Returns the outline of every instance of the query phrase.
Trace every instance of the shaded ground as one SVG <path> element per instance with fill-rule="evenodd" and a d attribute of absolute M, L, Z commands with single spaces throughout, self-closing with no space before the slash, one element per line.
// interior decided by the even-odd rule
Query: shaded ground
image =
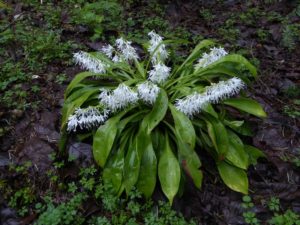
<path fill-rule="evenodd" d="M 272 196 L 280 198 L 282 210 L 291 209 L 300 215 L 300 136 L 299 103 L 294 101 L 299 99 L 300 73 L 300 53 L 299 42 L 295 39 L 295 46 L 288 46 L 284 43 L 286 23 L 300 23 L 300 18 L 296 11 L 297 7 L 297 1 L 275 1 L 271 4 L 252 1 L 248 4 L 237 1 L 213 2 L 209 3 L 194 1 L 166 1 L 154 5 L 160 9 L 152 12 L 149 3 L 132 3 L 124 15 L 127 20 L 138 21 L 133 25 L 126 25 L 123 31 L 134 38 L 139 38 L 136 31 L 144 33 L 153 26 L 163 30 L 165 25 L 161 21 L 167 21 L 173 36 L 179 37 L 183 36 L 194 42 L 200 36 L 207 38 L 214 38 L 224 45 L 226 49 L 239 52 L 252 60 L 259 68 L 260 76 L 253 86 L 249 88 L 249 93 L 262 104 L 269 116 L 265 121 L 249 118 L 253 123 L 254 136 L 246 141 L 263 150 L 267 157 L 249 170 L 250 194 L 255 205 L 254 210 L 260 220 L 265 223 L 272 215 L 266 204 Z M 60 112 L 63 101 L 63 92 L 67 84 L 80 69 L 51 61 L 40 73 L 38 78 L 24 84 L 21 88 L 25 89 L 35 84 L 41 88 L 37 96 L 33 95 L 28 99 L 37 99 L 41 102 L 35 109 L 31 108 L 27 110 L 14 109 L 7 107 L 0 107 L 1 124 L 10 123 L 8 130 L 1 138 L 0 165 L 0 179 L 6 181 L 12 188 L 16 188 L 23 183 L 34 183 L 35 192 L 36 196 L 43 196 L 49 186 L 56 183 L 44 174 L 51 171 L 66 180 L 75 176 L 78 166 L 91 165 L 90 145 L 71 142 L 68 149 L 75 157 L 75 162 L 58 172 L 52 162 L 58 161 L 47 156 L 57 153 L 59 136 Z M 174 208 L 180 211 L 188 218 L 192 217 L 197 218 L 200 224 L 246 224 L 242 215 L 244 210 L 241 206 L 241 195 L 233 192 L 227 188 L 216 178 L 217 174 L 208 158 L 204 165 L 204 180 L 201 192 L 187 184 L 187 189 L 183 197 L 175 201 Z M 93 41 L 87 38 L 88 32 L 84 26 L 70 24 L 68 18 L 68 10 L 61 12 L 60 23 L 63 30 L 63 39 L 75 41 L 81 47 L 94 50 L 100 47 L 105 41 Z M 17 220 L 25 224 L 31 223 L 38 216 L 32 208 L 24 218 L 19 217 L 14 223 L 8 223 L 9 218 L 16 217 L 15 213 L 7 209 L 8 197 L 16 191 L 13 189 L 0 196 L 0 206 L 1 223 L 6 224 L 17 224 Z M 33 164 L 26 173 L 31 182 L 25 181 L 15 172 L 8 172 L 8 158 L 19 164 L 29 161 Z M 42 17 L 33 10 L 20 4 L 10 2 L 14 10 L 12 15 L 34 13 L 34 18 L 38 19 Z M 66 75 L 66 80 L 59 85 L 52 76 L 63 73 Z M 147 16 L 152 18 L 153 25 L 148 25 L 142 22 Z M 119 32 L 109 30 L 104 34 L 108 37 L 115 35 Z M 160 195 L 158 190 L 155 198 L 160 199 Z M 59 192 L 59 188 L 54 185 L 53 189 Z M 154 22 L 158 17 L 160 22 Z M 60 198 L 65 199 L 60 193 Z M 124 8 L 128 7 L 124 2 Z"/>

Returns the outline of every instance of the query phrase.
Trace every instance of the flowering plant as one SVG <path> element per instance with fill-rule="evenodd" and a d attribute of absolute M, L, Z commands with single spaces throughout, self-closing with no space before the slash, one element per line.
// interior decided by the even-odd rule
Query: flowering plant
<path fill-rule="evenodd" d="M 89 71 L 78 74 L 69 85 L 65 92 L 65 101 L 63 109 L 62 128 L 65 133 L 70 132 L 86 131 L 93 137 L 93 154 L 96 162 L 103 170 L 103 180 L 112 184 L 116 193 L 121 194 L 124 190 L 128 193 L 134 185 L 147 197 L 152 195 L 158 178 L 163 192 L 171 202 L 182 184 L 185 176 L 192 179 L 196 187 L 200 188 L 202 181 L 201 161 L 196 151 L 200 152 L 206 150 L 214 159 L 221 178 L 228 187 L 236 191 L 244 193 L 248 193 L 248 181 L 246 171 L 249 165 L 255 163 L 257 158 L 264 155 L 257 149 L 244 144 L 238 135 L 249 135 L 249 131 L 242 120 L 237 120 L 230 114 L 228 109 L 235 108 L 240 111 L 260 117 L 266 116 L 261 106 L 255 101 L 245 97 L 231 98 L 245 88 L 249 82 L 249 78 L 256 75 L 256 69 L 244 57 L 234 54 L 229 54 L 222 48 L 211 47 L 215 44 L 209 40 L 201 41 L 181 65 L 174 65 L 170 62 L 166 63 L 169 55 L 165 45 L 169 41 L 163 41 L 162 37 L 153 31 L 149 33 L 150 41 L 145 47 L 150 55 L 141 61 L 136 50 L 129 41 L 120 38 L 116 40 L 115 46 L 107 45 L 101 51 L 92 53 L 80 52 L 73 55 L 77 64 Z M 210 49 L 208 53 L 203 53 L 206 49 Z"/>

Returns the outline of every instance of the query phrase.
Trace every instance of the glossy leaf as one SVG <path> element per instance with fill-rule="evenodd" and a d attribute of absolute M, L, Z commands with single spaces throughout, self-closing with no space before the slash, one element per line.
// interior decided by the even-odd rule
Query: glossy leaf
<path fill-rule="evenodd" d="M 230 98 L 232 99 L 223 100 L 224 104 L 234 107 L 240 110 L 248 113 L 258 117 L 265 117 L 267 116 L 265 112 L 260 104 L 254 100 L 247 98 Z"/>
<path fill-rule="evenodd" d="M 183 141 L 191 147 L 191 149 L 194 149 L 196 140 L 196 136 L 194 128 L 192 123 L 188 117 L 184 114 L 176 109 L 173 105 L 170 104 L 169 107 L 171 111 L 174 121 L 175 125 L 175 129 L 177 133 L 181 136 L 182 140 Z"/>
<path fill-rule="evenodd" d="M 104 183 L 110 183 L 115 191 L 116 194 L 121 187 L 123 175 L 124 159 L 124 146 L 123 146 L 119 148 L 114 155 L 108 162 L 103 171 L 103 179 Z"/>
<path fill-rule="evenodd" d="M 201 165 L 200 159 L 197 154 L 194 150 L 196 140 L 196 136 L 194 128 L 189 118 L 179 111 L 173 106 L 169 104 L 174 121 L 175 125 L 176 139 L 178 150 L 178 156 L 183 169 L 193 180 L 196 187 L 200 188 L 202 183 L 202 177 L 203 179 L 202 171 L 198 169 Z"/>
<path fill-rule="evenodd" d="M 140 158 L 137 145 L 138 145 L 137 140 L 137 138 L 134 138 L 133 142 L 129 144 L 128 149 L 128 151 L 125 158 L 125 162 L 124 166 L 123 175 L 124 178 L 123 185 L 127 193 L 128 194 L 132 189 L 136 183 L 138 179 L 140 167 Z"/>
<path fill-rule="evenodd" d="M 239 134 L 246 136 L 253 136 L 253 133 L 250 127 L 247 122 L 241 121 L 232 121 L 224 120 L 224 124 L 229 127 L 233 130 Z"/>
<path fill-rule="evenodd" d="M 240 192 L 244 194 L 248 194 L 248 180 L 246 172 L 244 170 L 231 165 L 224 161 L 217 164 L 218 170 L 221 177 L 225 184 L 230 188 L 235 191 Z"/>
<path fill-rule="evenodd" d="M 231 164 L 242 169 L 247 169 L 247 168 L 249 164 L 248 158 L 248 154 L 245 152 L 243 143 L 239 137 L 237 135 L 230 131 L 228 131 L 229 146 L 228 151 L 226 155 L 226 160 L 228 160 Z"/>
<path fill-rule="evenodd" d="M 143 135 L 139 136 L 139 138 L 143 138 L 143 140 L 139 140 L 139 147 L 144 149 L 142 155 L 141 159 L 141 163 L 137 185 L 138 190 L 140 190 L 145 196 L 147 198 L 151 197 L 152 194 L 155 188 L 156 183 L 157 169 L 157 160 L 152 144 L 151 136 L 144 133 Z"/>
<path fill-rule="evenodd" d="M 187 65 L 189 65 L 193 63 L 194 61 L 198 59 L 203 52 L 201 51 L 205 48 L 213 45 L 215 43 L 211 40 L 203 40 L 196 46 L 192 52 L 188 57 L 176 71 L 176 73 L 178 72 Z"/>
<path fill-rule="evenodd" d="M 168 138 L 166 138 L 165 145 L 163 152 L 159 160 L 158 169 L 158 174 L 162 190 L 169 200 L 170 204 L 172 204 L 174 198 L 178 191 L 180 182 L 180 167 L 178 162 L 170 147 Z"/>
<path fill-rule="evenodd" d="M 254 147 L 249 145 L 245 145 L 245 150 L 249 156 L 249 164 L 256 165 L 257 163 L 257 159 L 262 157 L 265 158 L 266 156 L 262 151 L 257 148 Z"/>
<path fill-rule="evenodd" d="M 207 125 L 208 133 L 213 144 L 215 148 L 218 153 L 218 156 L 219 160 L 223 160 L 228 151 L 229 143 L 227 132 L 226 128 L 224 126 L 221 121 L 210 116 L 211 117 L 206 117 L 206 121 Z"/>
<path fill-rule="evenodd" d="M 65 99 L 69 96 L 73 89 L 83 80 L 88 77 L 94 76 L 96 74 L 92 72 L 83 72 L 78 74 L 77 74 L 68 86 L 65 92 Z"/>
<path fill-rule="evenodd" d="M 147 134 L 150 134 L 152 130 L 156 127 L 165 116 L 168 106 L 168 98 L 166 92 L 162 89 L 160 89 L 160 91 L 152 110 L 149 114 L 147 114 L 143 120 L 141 125 L 141 129 L 146 131 Z"/>
<path fill-rule="evenodd" d="M 181 165 L 183 169 L 186 173 L 193 181 L 196 187 L 200 188 L 202 184 L 203 174 L 201 170 L 199 169 L 201 165 L 201 162 L 196 152 L 188 145 L 182 142 L 182 141 L 181 137 L 176 136 L 177 140 L 178 152 L 178 157 L 180 161 Z"/>
<path fill-rule="evenodd" d="M 104 167 L 113 145 L 117 132 L 117 123 L 119 122 L 120 118 L 119 116 L 115 116 L 106 121 L 105 124 L 100 126 L 97 130 L 94 136 L 93 141 L 93 154 L 95 159 L 99 166 Z"/>
<path fill-rule="evenodd" d="M 209 66 L 209 67 L 214 68 L 216 65 L 224 63 L 236 63 L 236 64 L 245 66 L 255 78 L 257 75 L 257 71 L 256 69 L 247 59 L 240 55 L 236 54 L 230 54 L 221 58 L 221 59 L 210 65 Z"/>

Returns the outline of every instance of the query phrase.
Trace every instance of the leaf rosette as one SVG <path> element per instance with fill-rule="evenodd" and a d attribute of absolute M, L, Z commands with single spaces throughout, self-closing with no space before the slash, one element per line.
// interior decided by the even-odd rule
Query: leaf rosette
<path fill-rule="evenodd" d="M 101 51 L 92 53 L 82 52 L 74 54 L 75 62 L 88 71 L 80 73 L 75 77 L 66 89 L 61 128 L 63 133 L 62 148 L 68 133 L 77 133 L 81 139 L 92 137 L 94 159 L 103 170 L 103 181 L 112 184 L 114 191 L 120 195 L 125 191 L 129 193 L 135 185 L 146 197 L 150 197 L 159 181 L 162 190 L 171 203 L 182 186 L 185 177 L 192 179 L 197 189 L 201 187 L 203 174 L 201 168 L 201 161 L 198 153 L 205 149 L 215 161 L 221 178 L 228 187 L 235 191 L 248 194 L 248 181 L 246 171 L 250 164 L 256 163 L 258 157 L 264 156 L 258 149 L 244 144 L 240 136 L 252 134 L 245 121 L 235 119 L 228 109 L 234 108 L 242 113 L 247 113 L 259 117 L 266 117 L 264 110 L 256 101 L 246 97 L 243 91 L 250 82 L 251 78 L 256 77 L 256 68 L 244 57 L 234 54 L 228 54 L 222 47 L 212 47 L 216 44 L 209 40 L 201 41 L 181 65 L 173 65 L 171 60 L 167 61 L 169 54 L 165 45 L 173 42 L 165 40 L 153 31 L 149 33 L 150 40 L 145 49 L 149 54 L 141 60 L 131 42 L 121 38 L 117 39 L 114 46 L 108 45 L 103 47 Z"/>

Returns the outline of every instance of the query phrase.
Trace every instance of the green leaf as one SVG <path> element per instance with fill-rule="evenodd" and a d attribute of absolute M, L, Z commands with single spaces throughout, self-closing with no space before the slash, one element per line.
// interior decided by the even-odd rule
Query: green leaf
<path fill-rule="evenodd" d="M 127 154 L 126 154 L 124 167 L 123 174 L 124 179 L 123 184 L 122 184 L 128 194 L 136 183 L 138 179 L 140 167 L 140 157 L 138 151 L 138 146 L 137 148 L 138 142 L 137 144 L 138 139 L 136 136 L 133 141 L 129 145 Z"/>
<path fill-rule="evenodd" d="M 67 121 L 69 117 L 73 112 L 74 114 L 75 109 L 79 107 L 85 103 L 92 95 L 98 92 L 98 90 L 94 88 L 92 88 L 90 89 L 78 92 L 79 93 L 81 93 L 82 94 L 72 101 L 68 102 L 67 103 L 67 99 L 63 107 L 62 112 L 62 116 L 61 129 L 64 129 L 67 123 Z M 73 93 L 76 94 L 77 96 L 77 93 Z"/>
<path fill-rule="evenodd" d="M 212 64 L 207 67 L 209 68 L 213 68 L 217 65 L 223 63 L 234 63 L 241 64 L 247 68 L 254 77 L 258 76 L 257 75 L 257 71 L 256 69 L 247 59 L 240 55 L 236 54 L 230 54 L 223 57 L 219 60 Z"/>
<path fill-rule="evenodd" d="M 228 99 L 223 101 L 224 104 L 231 106 L 248 113 L 254 115 L 258 117 L 267 117 L 266 113 L 265 112 L 260 104 L 254 100 L 246 98 L 231 98 L 233 99 Z"/>
<path fill-rule="evenodd" d="M 234 133 L 230 131 L 228 131 L 229 145 L 228 151 L 226 155 L 226 160 L 227 160 L 232 164 L 235 166 L 246 170 L 249 164 L 248 159 L 248 154 L 245 152 L 243 143 L 239 137 Z"/>
<path fill-rule="evenodd" d="M 147 114 L 142 122 L 141 127 L 141 129 L 146 131 L 147 134 L 150 134 L 153 129 L 158 125 L 165 116 L 166 113 L 168 108 L 168 98 L 166 92 L 162 89 L 160 89 L 160 91 L 152 110 L 149 114 Z"/>
<path fill-rule="evenodd" d="M 177 74 L 181 70 L 187 65 L 191 65 L 194 61 L 198 59 L 202 53 L 202 49 L 203 49 L 210 46 L 214 44 L 214 42 L 210 40 L 203 40 L 196 46 L 192 52 L 188 57 L 176 71 L 175 74 Z"/>
<path fill-rule="evenodd" d="M 243 121 L 232 121 L 224 120 L 224 124 L 229 127 L 236 132 L 242 135 L 247 136 L 253 136 L 253 133 L 249 125 Z"/>
<path fill-rule="evenodd" d="M 260 150 L 254 147 L 249 145 L 245 145 L 245 151 L 248 153 L 249 157 L 249 164 L 256 165 L 257 163 L 257 159 L 261 157 L 266 158 L 266 155 Z"/>
<path fill-rule="evenodd" d="M 211 104 L 207 104 L 206 108 L 205 106 L 203 110 L 203 111 L 209 114 L 217 119 L 218 119 L 218 115 L 217 112 L 216 112 Z"/>
<path fill-rule="evenodd" d="M 124 160 L 124 145 L 117 149 L 117 150 L 115 154 L 109 159 L 103 171 L 103 179 L 104 183 L 107 183 L 112 184 L 113 190 L 114 188 L 115 193 L 118 193 L 122 183 L 123 174 Z"/>
<path fill-rule="evenodd" d="M 88 77 L 93 76 L 96 74 L 92 72 L 84 72 L 77 74 L 75 77 L 68 86 L 65 92 L 65 99 L 69 96 L 73 89 L 83 80 Z"/>
<path fill-rule="evenodd" d="M 217 164 L 218 170 L 222 179 L 226 185 L 230 188 L 235 191 L 240 192 L 244 194 L 248 194 L 248 180 L 246 172 L 244 170 L 231 165 L 223 161 Z"/>
<path fill-rule="evenodd" d="M 196 134 L 192 123 L 188 117 L 184 114 L 176 109 L 173 105 L 169 104 L 169 107 L 171 111 L 174 121 L 175 125 L 175 129 L 178 134 L 180 134 L 181 137 L 184 142 L 185 143 L 189 145 L 193 150 L 195 146 L 196 136 Z"/>
<path fill-rule="evenodd" d="M 176 141 L 178 148 L 178 156 L 181 163 L 182 167 L 188 175 L 193 179 L 195 186 L 199 188 L 201 187 L 203 175 L 199 168 L 201 166 L 201 162 L 197 154 L 194 150 L 196 140 L 196 136 L 194 128 L 189 118 L 170 104 L 169 107 L 171 111 L 174 120 L 175 126 L 175 131 Z"/>
<path fill-rule="evenodd" d="M 181 137 L 177 136 L 176 135 L 177 140 L 178 152 L 178 157 L 181 163 L 183 169 L 189 177 L 191 177 L 194 183 L 197 188 L 200 188 L 202 184 L 203 175 L 201 170 L 199 169 L 201 165 L 201 162 L 197 154 L 194 150 L 190 148 L 190 146 L 182 142 L 182 141 Z"/>
<path fill-rule="evenodd" d="M 169 200 L 170 204 L 172 204 L 174 198 L 178 191 L 179 187 L 181 174 L 180 173 L 180 167 L 176 157 L 175 157 L 170 146 L 168 138 L 166 138 L 165 144 L 162 155 L 161 156 L 159 160 L 158 169 L 158 174 L 162 190 Z"/>
<path fill-rule="evenodd" d="M 139 141 L 139 146 L 144 149 L 142 155 L 138 181 L 137 183 L 137 187 L 145 196 L 147 198 L 151 197 L 152 194 L 155 188 L 156 183 L 157 169 L 157 160 L 152 144 L 151 136 L 144 133 L 144 134 L 139 137 L 144 139 L 140 140 Z"/>
<path fill-rule="evenodd" d="M 136 59 L 134 62 L 135 62 L 135 66 L 136 66 L 138 72 L 142 78 L 145 78 L 146 77 L 146 73 L 144 69 L 144 64 L 143 63 L 139 63 Z"/>
<path fill-rule="evenodd" d="M 102 168 L 104 167 L 111 150 L 118 130 L 117 125 L 120 119 L 120 116 L 115 116 L 106 121 L 105 124 L 100 126 L 96 132 L 93 139 L 93 154 L 96 161 Z"/>
<path fill-rule="evenodd" d="M 214 117 L 206 115 L 205 120 L 207 124 L 208 135 L 209 135 L 212 142 L 215 148 L 218 153 L 218 156 L 219 160 L 224 160 L 225 157 L 228 151 L 229 143 L 227 132 L 226 128 L 224 126 L 220 120 L 214 118 Z"/>

